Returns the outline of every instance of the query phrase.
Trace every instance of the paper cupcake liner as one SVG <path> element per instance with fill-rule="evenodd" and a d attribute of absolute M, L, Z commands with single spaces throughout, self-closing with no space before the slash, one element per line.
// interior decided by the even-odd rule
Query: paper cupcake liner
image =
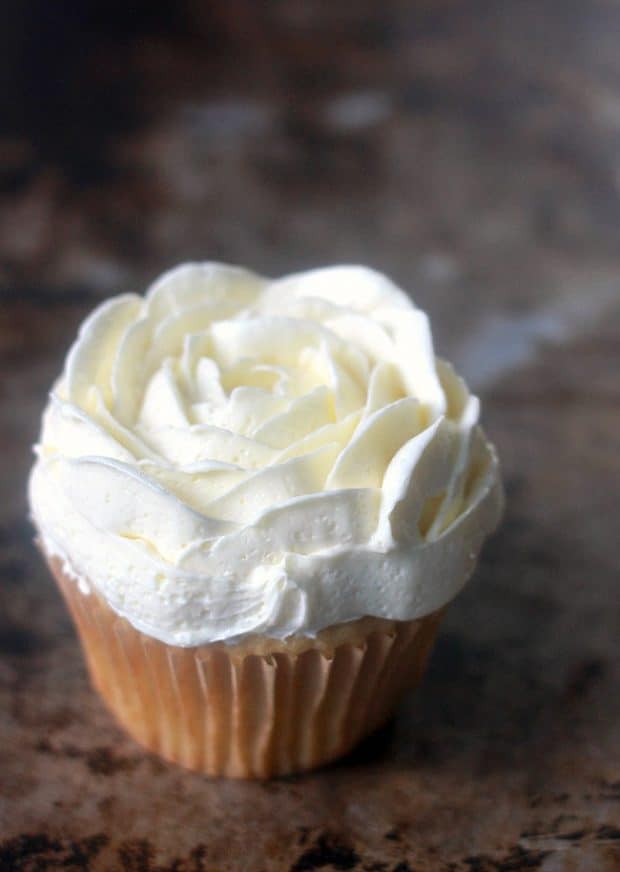
<path fill-rule="evenodd" d="M 94 685 L 126 732 L 146 748 L 172 762 L 215 776 L 263 778 L 294 773 L 320 766 L 344 754 L 389 718 L 403 691 L 421 678 L 436 632 L 441 612 L 408 622 L 392 622 L 366 618 L 294 644 L 263 639 L 259 643 L 231 646 L 218 643 L 186 648 L 168 645 L 137 630 L 125 619 L 116 614 L 95 591 L 84 595 L 55 559 L 50 565 L 76 624 Z"/>

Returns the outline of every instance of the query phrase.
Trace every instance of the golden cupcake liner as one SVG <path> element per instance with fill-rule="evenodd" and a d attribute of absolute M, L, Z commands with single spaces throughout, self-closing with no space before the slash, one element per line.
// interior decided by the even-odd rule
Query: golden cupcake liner
<path fill-rule="evenodd" d="M 270 640 L 263 637 L 238 645 L 207 644 L 189 648 L 168 645 L 139 631 L 112 610 L 96 591 L 84 595 L 55 558 L 49 563 L 77 627 L 93 683 L 120 724 L 144 747 L 168 760 L 213 776 L 264 778 L 308 770 L 340 757 L 388 720 L 403 691 L 421 679 L 442 612 L 413 621 L 397 622 L 366 618 L 323 631 L 316 639 Z"/>

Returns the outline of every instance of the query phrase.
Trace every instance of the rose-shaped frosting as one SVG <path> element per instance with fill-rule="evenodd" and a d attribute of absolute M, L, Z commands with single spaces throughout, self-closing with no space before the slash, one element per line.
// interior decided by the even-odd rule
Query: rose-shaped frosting
<path fill-rule="evenodd" d="M 502 507 L 497 458 L 477 425 L 479 405 L 447 363 L 435 359 L 427 316 L 384 276 L 360 267 L 328 267 L 271 282 L 243 269 L 208 263 L 184 265 L 162 276 L 143 297 L 128 293 L 105 302 L 84 322 L 45 412 L 30 488 L 31 511 L 47 552 L 61 557 L 86 594 L 93 584 L 110 606 L 146 633 L 172 644 L 189 645 L 259 634 L 280 638 L 295 634 L 313 635 L 322 628 L 367 615 L 403 620 L 422 616 L 444 605 L 467 580 L 485 535 L 496 525 Z"/>

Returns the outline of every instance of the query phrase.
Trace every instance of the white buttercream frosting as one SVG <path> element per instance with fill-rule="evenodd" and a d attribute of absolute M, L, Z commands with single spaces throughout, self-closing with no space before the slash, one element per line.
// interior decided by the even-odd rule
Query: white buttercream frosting
<path fill-rule="evenodd" d="M 478 426 L 479 404 L 447 363 L 435 359 L 427 316 L 385 276 L 361 267 L 325 268 L 270 281 L 242 269 L 208 263 L 183 265 L 162 276 L 143 297 L 131 293 L 107 300 L 84 322 L 47 406 L 30 485 L 31 512 L 47 552 L 62 558 L 85 592 L 92 584 L 113 608 L 144 632 L 171 644 L 187 646 L 219 640 L 234 642 L 251 633 L 280 638 L 295 634 L 312 636 L 325 627 L 369 615 L 405 621 L 433 612 L 453 597 L 471 573 L 483 540 L 500 519 L 502 496 L 497 459 Z"/>

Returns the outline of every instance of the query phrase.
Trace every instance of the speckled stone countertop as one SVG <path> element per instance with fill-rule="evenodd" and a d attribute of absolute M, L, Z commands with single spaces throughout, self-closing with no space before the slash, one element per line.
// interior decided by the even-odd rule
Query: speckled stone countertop
<path fill-rule="evenodd" d="M 620 614 L 618 540 L 620 509 L 620 8 L 610 0 L 527 2 L 324 2 L 177 4 L 84 4 L 71 15 L 57 16 L 45 0 L 8 4 L 0 41 L 0 671 L 0 870 L 258 870 L 360 870 L 382 872 L 492 872 L 620 869 Z M 339 764 L 307 776 L 261 784 L 211 781 L 165 764 L 144 753 L 118 730 L 90 687 L 69 618 L 35 548 L 26 515 L 25 484 L 40 411 L 78 323 L 96 301 L 114 292 L 142 287 L 162 269 L 188 257 L 236 261 L 273 275 L 324 263 L 364 261 L 392 274 L 432 314 L 439 352 L 454 360 L 483 398 L 484 421 L 503 459 L 508 495 L 506 522 L 484 552 L 478 573 L 447 614 L 424 685 L 405 701 L 392 725 Z"/>

